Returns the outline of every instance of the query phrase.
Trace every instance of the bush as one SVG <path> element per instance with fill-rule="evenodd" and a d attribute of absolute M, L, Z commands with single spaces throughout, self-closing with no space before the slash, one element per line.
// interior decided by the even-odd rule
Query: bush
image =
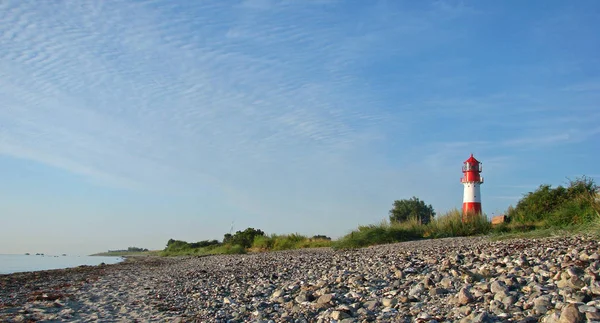
<path fill-rule="evenodd" d="M 243 231 L 237 231 L 234 235 L 228 234 L 224 235 L 223 243 L 225 244 L 240 245 L 245 248 L 250 248 L 252 245 L 256 236 L 263 236 L 266 234 L 261 230 L 252 228 L 248 228 Z"/>
<path fill-rule="evenodd" d="M 426 205 L 424 201 L 422 201 L 418 198 L 413 196 L 411 199 L 396 200 L 393 204 L 393 208 L 389 212 L 389 220 L 392 222 L 404 222 L 410 219 L 414 218 L 418 219 L 420 223 L 426 224 L 430 222 L 435 215 L 435 211 L 431 205 Z"/>
<path fill-rule="evenodd" d="M 598 187 L 594 181 L 585 177 L 570 181 L 568 187 L 559 186 L 553 189 L 550 185 L 541 185 L 536 191 L 527 193 L 517 204 L 516 208 L 509 208 L 507 214 L 511 221 L 522 224 L 535 225 L 538 227 L 563 227 L 575 225 L 582 225 L 594 222 L 598 217 L 598 199 L 597 201 Z"/>

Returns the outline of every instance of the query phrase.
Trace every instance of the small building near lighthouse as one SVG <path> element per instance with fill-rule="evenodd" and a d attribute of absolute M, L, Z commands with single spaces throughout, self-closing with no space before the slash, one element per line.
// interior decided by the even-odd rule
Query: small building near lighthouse
<path fill-rule="evenodd" d="M 482 213 L 481 198 L 480 186 L 483 182 L 483 177 L 481 177 L 482 167 L 481 162 L 474 158 L 472 153 L 469 158 L 464 162 L 462 167 L 463 177 L 461 178 L 461 182 L 464 186 L 463 197 L 462 220 L 463 222 L 468 221 L 469 217 L 475 215 Z"/>

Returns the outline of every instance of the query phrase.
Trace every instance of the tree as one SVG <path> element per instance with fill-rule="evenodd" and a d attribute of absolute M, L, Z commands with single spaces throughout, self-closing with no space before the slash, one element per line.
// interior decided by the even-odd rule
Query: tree
<path fill-rule="evenodd" d="M 264 236 L 265 234 L 261 229 L 248 228 L 243 231 L 237 231 L 233 236 L 230 234 L 225 234 L 224 236 L 223 243 L 234 245 L 239 245 L 245 248 L 250 248 L 256 236 Z"/>
<path fill-rule="evenodd" d="M 393 208 L 389 212 L 389 217 L 391 222 L 401 222 L 406 221 L 412 218 L 418 219 L 421 223 L 426 224 L 430 222 L 435 215 L 435 211 L 431 205 L 427 205 L 416 197 L 413 196 L 411 199 L 395 200 L 393 204 Z"/>

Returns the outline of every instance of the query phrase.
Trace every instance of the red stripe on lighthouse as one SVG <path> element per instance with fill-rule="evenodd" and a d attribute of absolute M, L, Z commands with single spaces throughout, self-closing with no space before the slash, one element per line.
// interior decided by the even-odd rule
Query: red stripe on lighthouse
<path fill-rule="evenodd" d="M 463 213 L 464 215 L 469 214 L 481 214 L 482 209 L 481 208 L 481 203 L 479 202 L 464 202 L 463 205 Z"/>

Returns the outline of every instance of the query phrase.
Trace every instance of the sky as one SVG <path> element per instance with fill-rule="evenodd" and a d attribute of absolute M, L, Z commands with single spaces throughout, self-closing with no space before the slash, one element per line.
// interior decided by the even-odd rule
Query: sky
<path fill-rule="evenodd" d="M 471 153 L 483 163 L 482 209 L 489 216 L 500 214 L 542 184 L 563 185 L 583 174 L 600 182 L 600 37 L 600 3 L 596 1 L 458 1 L 258 0 L 204 1 L 154 0 L 150 1 L 96 0 L 35 1 L 5 0 L 0 2 L 0 253 L 31 252 L 85 254 L 134 246 L 162 250 L 170 238 L 189 241 L 223 238 L 223 234 L 251 227 L 270 233 L 324 234 L 336 239 L 359 226 L 386 220 L 393 201 L 418 196 L 440 214 L 462 206 L 461 166 Z"/>

